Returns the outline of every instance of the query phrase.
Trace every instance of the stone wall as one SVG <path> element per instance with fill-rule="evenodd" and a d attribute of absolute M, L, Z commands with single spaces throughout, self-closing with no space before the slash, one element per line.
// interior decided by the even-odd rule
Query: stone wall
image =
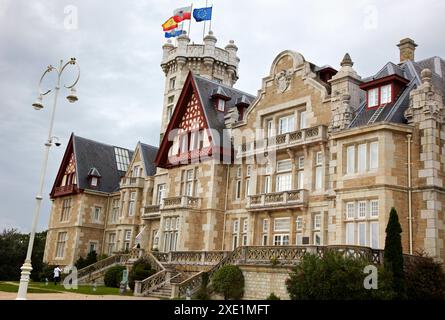
<path fill-rule="evenodd" d="M 290 271 L 289 268 L 265 266 L 249 266 L 240 266 L 245 279 L 245 290 L 243 299 L 250 300 L 262 300 L 267 298 L 272 293 L 284 300 L 290 300 L 289 295 L 286 289 L 285 283 L 289 276 Z"/>

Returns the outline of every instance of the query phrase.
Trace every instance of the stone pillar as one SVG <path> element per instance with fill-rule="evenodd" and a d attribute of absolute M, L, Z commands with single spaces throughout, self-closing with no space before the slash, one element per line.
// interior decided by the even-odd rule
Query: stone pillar
<path fill-rule="evenodd" d="M 359 106 L 360 102 L 360 90 L 359 86 L 362 81 L 353 68 L 353 63 L 350 56 L 346 53 L 341 63 L 340 71 L 329 81 L 332 86 L 331 103 L 332 117 L 331 122 L 329 127 L 329 131 L 336 131 L 344 129 L 350 124 L 353 119 L 355 111 Z"/>
<path fill-rule="evenodd" d="M 414 241 L 414 250 L 422 248 L 430 255 L 437 258 L 444 259 L 443 252 L 444 242 L 443 235 L 445 230 L 442 206 L 443 195 L 439 191 L 444 185 L 442 177 L 444 172 L 442 168 L 445 156 L 445 149 L 442 142 L 445 138 L 445 132 L 440 130 L 444 122 L 444 111 L 443 98 L 440 90 L 432 85 L 432 72 L 428 69 L 424 69 L 421 73 L 421 78 L 422 84 L 410 93 L 410 106 L 404 114 L 407 119 L 409 124 L 414 126 L 419 130 L 420 142 L 420 162 L 417 179 L 413 171 L 413 179 L 419 181 L 419 185 L 413 185 L 413 189 L 422 188 L 421 195 L 421 199 L 420 212 L 413 212 L 413 215 L 419 220 L 417 228 L 413 228 L 419 232 L 413 235 Z M 442 250 L 442 256 L 439 255 Z M 420 223 L 423 219 L 424 223 Z"/>

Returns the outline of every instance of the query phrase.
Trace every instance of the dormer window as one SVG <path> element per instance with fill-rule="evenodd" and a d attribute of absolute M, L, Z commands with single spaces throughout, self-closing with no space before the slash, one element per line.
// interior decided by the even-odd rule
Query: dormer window
<path fill-rule="evenodd" d="M 390 103 L 391 101 L 391 86 L 389 83 L 388 85 L 382 86 L 380 89 L 380 104 Z"/>
<path fill-rule="evenodd" d="M 378 88 L 375 88 L 368 91 L 368 106 L 369 108 L 378 106 L 379 104 L 378 100 L 379 90 Z"/>
<path fill-rule="evenodd" d="M 88 175 L 88 179 L 90 187 L 94 188 L 98 187 L 99 181 L 99 180 L 101 177 L 101 175 L 97 169 L 93 167 L 93 168 L 90 169 Z"/>
<path fill-rule="evenodd" d="M 98 178 L 96 177 L 92 177 L 91 180 L 91 186 L 93 187 L 97 187 L 98 183 Z"/>
<path fill-rule="evenodd" d="M 222 99 L 218 99 L 217 103 L 217 107 L 218 111 L 224 112 L 225 108 L 226 101 Z"/>

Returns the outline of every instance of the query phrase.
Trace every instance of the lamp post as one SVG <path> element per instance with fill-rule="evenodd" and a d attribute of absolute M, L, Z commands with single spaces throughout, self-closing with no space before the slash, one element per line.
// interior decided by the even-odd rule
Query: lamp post
<path fill-rule="evenodd" d="M 41 110 L 43 107 L 43 97 L 51 92 L 51 89 L 44 92 L 41 90 L 43 78 L 49 73 L 55 71 L 57 74 L 57 82 L 55 88 L 54 100 L 49 129 L 48 138 L 44 145 L 44 156 L 41 169 L 39 190 L 36 197 L 35 208 L 29 242 L 25 261 L 21 269 L 21 275 L 19 288 L 16 300 L 26 300 L 26 296 L 31 272 L 32 270 L 31 259 L 35 235 L 38 220 L 40 213 L 44 183 L 48 160 L 49 151 L 53 143 L 57 146 L 61 146 L 57 138 L 52 135 L 53 128 L 58 95 L 60 90 L 61 76 L 67 66 L 77 66 L 77 77 L 73 84 L 69 86 L 63 86 L 71 91 L 67 97 L 67 98 L 70 103 L 74 103 L 78 100 L 75 86 L 78 82 L 80 77 L 80 70 L 75 58 L 71 58 L 68 62 L 64 64 L 62 59 L 58 69 L 50 65 L 43 74 L 40 79 L 39 86 L 39 96 L 36 101 L 36 102 L 31 105 L 37 110 Z M 53 141 L 57 139 L 57 143 Z"/>

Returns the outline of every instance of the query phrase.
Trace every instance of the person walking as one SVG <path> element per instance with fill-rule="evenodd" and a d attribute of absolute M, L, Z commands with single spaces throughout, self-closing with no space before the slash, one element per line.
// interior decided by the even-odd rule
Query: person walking
<path fill-rule="evenodd" d="M 62 268 L 61 270 L 58 265 L 54 268 L 54 285 L 57 285 L 60 280 L 60 273 L 62 272 Z"/>

